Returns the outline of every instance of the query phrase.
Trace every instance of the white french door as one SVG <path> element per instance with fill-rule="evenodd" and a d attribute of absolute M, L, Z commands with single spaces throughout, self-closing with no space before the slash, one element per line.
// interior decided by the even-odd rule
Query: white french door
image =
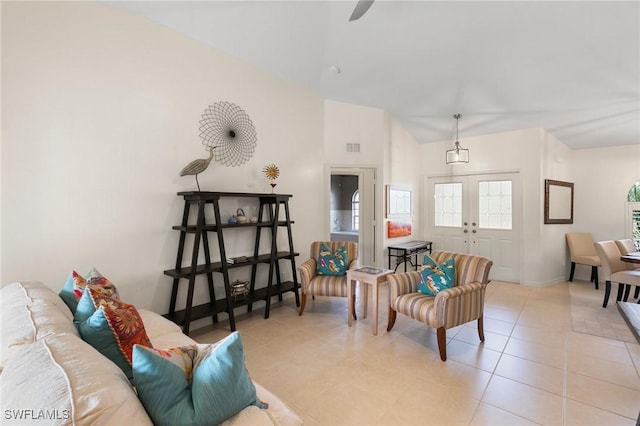
<path fill-rule="evenodd" d="M 426 202 L 427 222 L 425 227 L 427 238 L 434 242 L 434 249 L 481 255 L 492 259 L 494 263 L 490 275 L 491 279 L 512 282 L 519 282 L 521 205 L 522 201 L 519 173 L 497 173 L 460 176 L 435 177 L 426 179 Z"/>

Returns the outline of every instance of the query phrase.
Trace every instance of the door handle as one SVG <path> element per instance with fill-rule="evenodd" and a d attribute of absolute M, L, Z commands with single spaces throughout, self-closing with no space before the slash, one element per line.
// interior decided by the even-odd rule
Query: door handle
<path fill-rule="evenodd" d="M 473 228 L 472 233 L 476 233 L 477 232 L 475 228 L 474 230 Z"/>
<path fill-rule="evenodd" d="M 468 233 L 468 229 L 464 229 L 463 231 L 464 233 Z"/>

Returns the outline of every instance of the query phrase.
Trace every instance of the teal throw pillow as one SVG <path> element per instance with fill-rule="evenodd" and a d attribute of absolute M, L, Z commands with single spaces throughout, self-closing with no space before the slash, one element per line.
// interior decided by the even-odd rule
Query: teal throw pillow
<path fill-rule="evenodd" d="M 317 274 L 322 275 L 341 276 L 345 275 L 348 267 L 347 262 L 347 246 L 345 245 L 339 246 L 335 251 L 331 250 L 327 244 L 321 243 L 318 260 L 317 261 Z"/>
<path fill-rule="evenodd" d="M 133 377 L 139 398 L 155 425 L 210 425 L 219 424 L 240 412 L 246 407 L 253 405 L 263 408 L 268 407 L 258 399 L 255 388 L 246 369 L 242 340 L 238 332 L 233 332 L 228 337 L 213 345 L 194 344 L 190 346 L 159 350 L 136 345 L 133 351 Z"/>
<path fill-rule="evenodd" d="M 112 309 L 117 308 L 117 302 L 119 302 L 119 297 L 112 292 L 111 289 L 88 284 L 85 288 L 80 298 L 77 303 L 73 321 L 77 329 L 81 323 L 82 323 L 92 316 L 101 305 L 109 304 Z"/>
<path fill-rule="evenodd" d="M 437 266 L 429 256 L 430 262 L 427 261 L 425 255 L 425 263 L 421 271 L 421 280 L 418 286 L 418 291 L 429 296 L 436 296 L 436 294 L 445 289 L 452 288 L 455 284 L 456 278 L 455 263 L 455 259 L 451 258 Z M 433 265 L 429 263 L 434 263 Z"/>
<path fill-rule="evenodd" d="M 87 318 L 80 322 L 74 317 L 74 321 L 82 339 L 88 343 L 123 370 L 129 380 L 133 380 L 132 367 L 132 354 L 134 345 L 152 346 L 147 334 L 141 317 L 134 306 L 108 297 L 96 289 L 87 288 L 81 300 L 88 304 L 80 303 L 81 315 L 85 315 L 91 310 L 88 306 L 89 302 L 95 303 L 93 312 Z M 85 311 L 83 306 L 87 306 Z"/>
<path fill-rule="evenodd" d="M 429 255 L 427 254 L 425 254 L 423 259 L 423 263 L 422 267 L 429 266 L 434 267 L 438 265 L 436 261 Z"/>

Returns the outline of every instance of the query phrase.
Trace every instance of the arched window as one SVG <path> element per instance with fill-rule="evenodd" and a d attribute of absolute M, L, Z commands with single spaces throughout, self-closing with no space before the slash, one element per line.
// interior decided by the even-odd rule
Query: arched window
<path fill-rule="evenodd" d="M 632 186 L 628 193 L 628 201 L 631 202 L 640 202 L 640 181 L 636 182 L 634 186 Z"/>
<path fill-rule="evenodd" d="M 629 190 L 627 199 L 628 203 L 627 218 L 627 230 L 626 234 L 631 236 L 637 248 L 640 250 L 640 179 Z"/>
<path fill-rule="evenodd" d="M 352 196 L 352 230 L 359 230 L 359 192 L 357 189 Z"/>

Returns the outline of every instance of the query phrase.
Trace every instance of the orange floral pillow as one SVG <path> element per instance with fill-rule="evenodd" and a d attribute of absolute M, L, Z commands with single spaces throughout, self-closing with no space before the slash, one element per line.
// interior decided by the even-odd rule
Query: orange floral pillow
<path fill-rule="evenodd" d="M 78 307 L 77 314 L 89 312 L 85 308 L 90 302 L 95 310 L 86 319 L 74 317 L 81 337 L 85 341 L 120 367 L 131 381 L 133 377 L 131 367 L 133 346 L 137 344 L 151 348 L 152 345 L 146 333 L 142 319 L 134 306 L 108 297 L 101 291 L 87 286 Z"/>
<path fill-rule="evenodd" d="M 114 284 L 105 277 L 94 267 L 83 277 L 74 270 L 69 275 L 59 295 L 75 315 L 78 302 L 82 296 L 86 287 L 91 286 L 95 288 L 99 288 L 107 295 L 111 298 L 118 300 L 120 299 L 119 294 Z"/>

